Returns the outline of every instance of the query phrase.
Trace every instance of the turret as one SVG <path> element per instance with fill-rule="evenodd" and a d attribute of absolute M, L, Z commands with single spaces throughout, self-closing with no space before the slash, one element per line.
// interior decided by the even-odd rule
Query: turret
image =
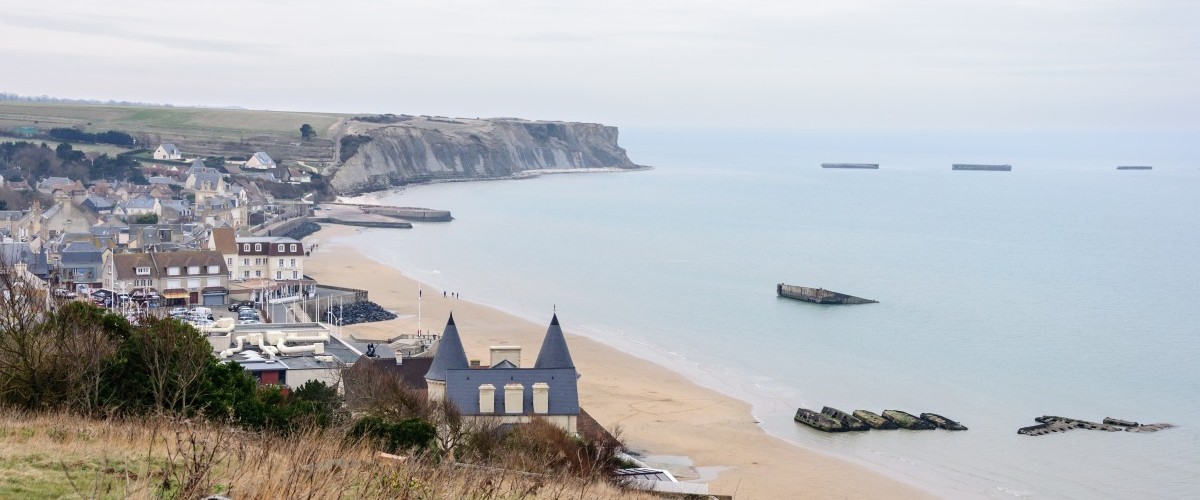
<path fill-rule="evenodd" d="M 548 329 L 534 366 L 536 368 L 575 368 L 561 328 L 555 313 Z"/>
<path fill-rule="evenodd" d="M 428 371 L 425 375 L 428 388 L 428 397 L 432 400 L 439 400 L 445 397 L 447 370 L 456 369 L 469 369 L 469 364 L 453 318 L 451 313 L 441 338 L 438 343 L 436 353 Z"/>

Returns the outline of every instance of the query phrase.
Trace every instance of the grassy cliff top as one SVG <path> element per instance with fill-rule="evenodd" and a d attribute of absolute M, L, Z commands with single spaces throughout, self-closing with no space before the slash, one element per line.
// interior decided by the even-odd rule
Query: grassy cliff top
<path fill-rule="evenodd" d="M 296 112 L 211 108 L 129 106 L 1 101 L 0 106 L 0 128 L 9 130 L 13 127 L 34 126 L 43 129 L 58 127 L 86 126 L 90 129 L 169 134 L 174 133 L 183 134 L 194 133 L 215 134 L 234 139 L 240 136 L 259 134 L 295 135 L 301 123 L 309 123 L 321 135 L 340 118 L 351 116 L 329 113 Z"/>
<path fill-rule="evenodd" d="M 600 481 L 506 471 L 411 459 L 404 460 L 382 457 L 365 445 L 346 442 L 333 432 L 308 432 L 282 438 L 194 422 L 163 419 L 99 420 L 59 413 L 31 414 L 0 411 L 0 498 L 198 498 L 212 493 L 240 499 L 309 498 L 420 498 L 425 499 L 456 498 L 498 499 L 517 498 L 656 498 L 652 495 L 622 490 Z"/>

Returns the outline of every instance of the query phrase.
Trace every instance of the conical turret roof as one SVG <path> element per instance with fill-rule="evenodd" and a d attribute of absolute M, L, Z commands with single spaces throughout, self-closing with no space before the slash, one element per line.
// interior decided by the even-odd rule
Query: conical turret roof
<path fill-rule="evenodd" d="M 446 381 L 446 370 L 453 369 L 469 369 L 469 364 L 464 349 L 451 313 L 441 338 L 438 343 L 437 350 L 429 369 L 425 376 L 425 380 Z"/>
<path fill-rule="evenodd" d="M 535 363 L 535 368 L 575 368 L 561 328 L 555 313 L 553 317 Z"/>

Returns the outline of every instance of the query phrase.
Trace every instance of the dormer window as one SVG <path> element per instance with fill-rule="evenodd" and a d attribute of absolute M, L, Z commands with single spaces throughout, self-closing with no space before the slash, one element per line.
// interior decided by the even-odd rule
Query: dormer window
<path fill-rule="evenodd" d="M 297 245 L 295 244 L 291 244 L 290 247 L 290 252 L 295 253 L 297 250 Z"/>
<path fill-rule="evenodd" d="M 150 267 L 137 267 L 135 270 L 135 274 L 138 275 L 149 275 L 150 273 Z"/>
<path fill-rule="evenodd" d="M 189 266 L 188 269 L 188 274 L 191 275 L 196 275 L 200 274 L 200 266 Z"/>
<path fill-rule="evenodd" d="M 277 248 L 278 252 L 285 252 L 285 245 L 283 244 L 278 244 Z"/>
<path fill-rule="evenodd" d="M 243 243 L 243 251 L 245 252 L 249 252 L 250 250 L 250 245 L 249 243 L 245 243 L 244 245 Z"/>
<path fill-rule="evenodd" d="M 207 267 L 207 273 L 210 274 L 217 274 L 221 271 L 219 271 L 219 266 L 211 265 Z"/>
<path fill-rule="evenodd" d="M 262 250 L 262 246 L 261 243 L 257 243 L 253 246 L 255 247 L 255 251 L 258 252 Z"/>
<path fill-rule="evenodd" d="M 181 268 L 179 267 L 168 267 L 167 270 L 167 274 L 170 276 L 177 276 L 181 274 Z"/>

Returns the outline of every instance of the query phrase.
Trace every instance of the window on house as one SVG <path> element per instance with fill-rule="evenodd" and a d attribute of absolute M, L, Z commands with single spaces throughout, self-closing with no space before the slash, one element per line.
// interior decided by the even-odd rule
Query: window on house
<path fill-rule="evenodd" d="M 297 250 L 297 245 L 295 244 L 291 244 L 290 247 L 290 252 L 295 253 Z"/>
<path fill-rule="evenodd" d="M 282 279 L 282 272 L 280 271 L 276 271 L 275 279 L 278 280 Z"/>
<path fill-rule="evenodd" d="M 262 250 L 262 245 L 259 243 L 254 244 L 255 250 L 257 252 Z"/>
<path fill-rule="evenodd" d="M 227 266 L 232 266 L 232 263 L 233 259 L 231 258 L 227 258 Z"/>
<path fill-rule="evenodd" d="M 250 276 L 250 271 L 246 270 L 244 271 L 243 272 L 243 277 L 245 278 L 249 278 Z"/>
<path fill-rule="evenodd" d="M 167 283 L 167 288 L 181 288 L 181 280 L 177 279 L 173 279 L 175 280 L 168 280 Z"/>
<path fill-rule="evenodd" d="M 295 268 L 296 266 L 296 259 L 292 258 L 294 259 L 290 259 L 290 267 Z"/>
<path fill-rule="evenodd" d="M 167 274 L 170 276 L 177 276 L 181 274 L 181 268 L 179 267 L 168 267 L 167 270 Z"/>
<path fill-rule="evenodd" d="M 214 266 L 208 266 L 207 270 L 208 274 L 215 274 L 219 273 L 219 266 L 218 266 L 212 265 Z"/>
<path fill-rule="evenodd" d="M 136 271 L 136 275 L 149 275 L 150 273 L 150 267 L 137 267 L 135 273 Z"/>
<path fill-rule="evenodd" d="M 189 266 L 188 269 L 188 274 L 191 275 L 196 275 L 200 274 L 200 266 Z"/>
<path fill-rule="evenodd" d="M 278 259 L 278 267 L 282 268 L 283 266 L 284 268 L 284 259 L 280 258 L 282 259 Z"/>
<path fill-rule="evenodd" d="M 278 244 L 277 249 L 278 252 L 285 252 L 285 245 L 283 244 Z"/>
<path fill-rule="evenodd" d="M 249 258 L 244 258 L 243 261 L 243 265 L 247 265 L 247 267 L 250 263 L 250 262 Z"/>
<path fill-rule="evenodd" d="M 299 279 L 299 275 L 298 271 L 292 271 L 292 278 L 293 280 L 297 280 Z"/>
<path fill-rule="evenodd" d="M 206 287 L 221 287 L 221 281 L 219 277 L 210 277 L 206 279 Z"/>
<path fill-rule="evenodd" d="M 245 252 L 249 252 L 250 250 L 250 244 L 248 243 L 244 244 L 243 245 L 243 251 Z"/>
<path fill-rule="evenodd" d="M 255 273 L 255 277 L 261 277 L 262 275 L 262 271 L 260 270 L 256 270 Z"/>
<path fill-rule="evenodd" d="M 188 288 L 192 289 L 201 287 L 201 280 L 198 278 L 189 278 L 187 284 Z"/>

